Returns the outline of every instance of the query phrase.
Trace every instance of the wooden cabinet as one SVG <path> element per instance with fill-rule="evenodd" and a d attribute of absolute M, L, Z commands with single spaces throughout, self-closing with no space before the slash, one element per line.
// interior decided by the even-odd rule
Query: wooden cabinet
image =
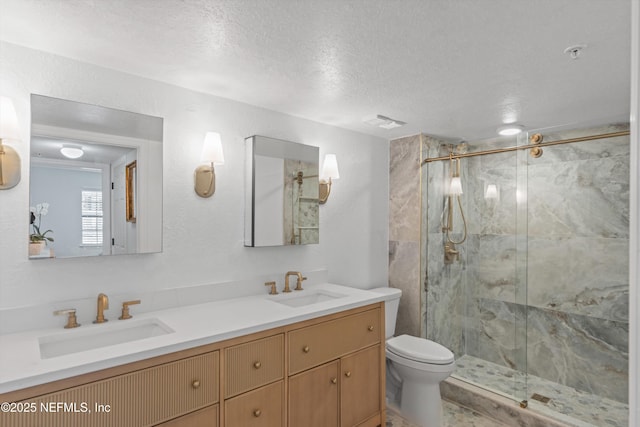
<path fill-rule="evenodd" d="M 289 394 L 288 398 L 289 418 L 289 426 L 316 426 L 332 427 L 379 426 L 384 420 L 383 409 L 384 383 L 383 379 L 384 359 L 381 344 L 384 334 L 380 329 L 383 313 L 379 308 L 324 322 L 289 332 L 289 373 L 293 374 L 289 379 Z M 313 367 L 321 363 L 320 367 Z"/>
<path fill-rule="evenodd" d="M 339 405 L 339 361 L 328 363 L 293 376 L 289 378 L 288 406 L 289 410 L 289 426 L 322 427 L 337 427 L 339 423 L 339 415 L 338 411 Z"/>
<path fill-rule="evenodd" d="M 224 397 L 228 398 L 264 385 L 284 378 L 284 333 L 273 336 L 230 347 L 225 350 L 225 372 Z"/>
<path fill-rule="evenodd" d="M 381 340 L 381 328 L 380 309 L 374 309 L 324 322 L 289 332 L 289 376 L 296 373 L 309 368 L 340 357 L 346 354 L 377 343 Z"/>
<path fill-rule="evenodd" d="M 326 427 L 378 426 L 381 422 L 380 378 L 380 345 L 375 345 L 359 352 L 295 375 L 289 378 L 289 426 Z"/>
<path fill-rule="evenodd" d="M 233 346 L 225 349 L 224 369 L 225 375 L 224 396 L 229 400 L 225 400 L 224 409 L 225 426 L 260 427 L 284 427 L 284 347 L 285 335 L 283 333 Z"/>
<path fill-rule="evenodd" d="M 225 426 L 231 427 L 235 426 L 242 427 L 280 427 L 284 426 L 284 381 L 277 382 L 254 390 L 225 401 Z"/>
<path fill-rule="evenodd" d="M 379 303 L 223 341 L 49 383 L 0 395 L 0 402 L 14 402 L 16 408 L 34 408 L 31 412 L 0 412 L 0 427 L 16 427 L 48 426 L 55 427 L 150 427 L 374 427 L 384 424 L 384 305 Z"/>
<path fill-rule="evenodd" d="M 34 405 L 30 413 L 0 413 L 0 426 L 25 427 L 38 425 L 74 427 L 109 427 L 114 426 L 129 427 L 152 426 L 216 403 L 219 395 L 219 352 L 216 351 L 124 374 L 28 399 L 22 402 L 22 409 L 26 404 Z"/>
<path fill-rule="evenodd" d="M 188 414 L 167 422 L 160 425 L 162 427 L 218 427 L 219 425 L 218 421 L 219 415 L 218 404 L 216 404 L 201 410 Z"/>
<path fill-rule="evenodd" d="M 381 380 L 380 362 L 381 356 L 381 349 L 379 344 L 344 357 L 340 361 L 341 376 L 340 387 L 340 412 L 341 426 L 356 426 L 366 422 L 374 423 L 370 425 L 378 426 L 379 418 L 375 419 L 376 415 L 380 414 L 381 406 L 380 394 Z"/>

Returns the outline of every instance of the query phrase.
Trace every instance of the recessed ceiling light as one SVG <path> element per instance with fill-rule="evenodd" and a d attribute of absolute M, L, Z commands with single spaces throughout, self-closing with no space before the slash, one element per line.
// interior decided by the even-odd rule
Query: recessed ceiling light
<path fill-rule="evenodd" d="M 407 123 L 401 121 L 389 118 L 385 116 L 379 115 L 375 115 L 377 116 L 370 117 L 363 119 L 363 122 L 370 125 L 386 129 L 391 129 L 395 128 L 400 127 Z"/>
<path fill-rule="evenodd" d="M 61 154 L 68 158 L 72 159 L 76 159 L 82 157 L 84 153 L 83 149 L 81 147 L 68 145 L 63 145 L 63 146 L 60 150 Z"/>
<path fill-rule="evenodd" d="M 516 135 L 522 132 L 524 128 L 522 125 L 512 124 L 508 124 L 510 125 L 505 125 L 498 128 L 497 131 L 499 135 L 506 136 L 511 136 Z"/>

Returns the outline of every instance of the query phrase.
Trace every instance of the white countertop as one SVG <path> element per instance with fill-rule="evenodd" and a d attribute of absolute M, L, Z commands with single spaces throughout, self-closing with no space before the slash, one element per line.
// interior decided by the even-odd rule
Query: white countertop
<path fill-rule="evenodd" d="M 384 295 L 366 290 L 331 284 L 305 285 L 305 290 L 286 294 L 253 296 L 223 300 L 136 315 L 133 319 L 121 321 L 115 317 L 105 324 L 84 324 L 80 327 L 68 330 L 60 328 L 42 329 L 0 336 L 0 394 L 78 375 L 220 341 L 334 313 L 384 300 Z M 92 330 L 99 332 L 142 319 L 156 319 L 175 331 L 167 334 L 50 358 L 41 358 L 39 341 L 41 337 L 63 334 L 70 337 L 75 333 L 85 335 Z M 341 297 L 298 307 L 292 307 L 275 302 L 314 294 L 318 292 L 333 293 Z"/>

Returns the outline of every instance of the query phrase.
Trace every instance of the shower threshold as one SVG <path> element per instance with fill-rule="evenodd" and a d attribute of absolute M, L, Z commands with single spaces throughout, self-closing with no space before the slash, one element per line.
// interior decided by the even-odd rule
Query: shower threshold
<path fill-rule="evenodd" d="M 456 360 L 456 370 L 452 377 L 518 401 L 527 399 L 528 403 L 528 409 L 554 419 L 569 426 L 584 427 L 628 427 L 628 405 L 620 402 L 582 391 L 528 374 L 526 389 L 525 389 L 523 373 L 505 367 L 473 356 L 465 355 Z M 540 396 L 550 399 L 545 403 L 541 401 Z"/>

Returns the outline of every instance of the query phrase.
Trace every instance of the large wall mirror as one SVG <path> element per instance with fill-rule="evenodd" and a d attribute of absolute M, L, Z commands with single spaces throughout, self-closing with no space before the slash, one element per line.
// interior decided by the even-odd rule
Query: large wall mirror
<path fill-rule="evenodd" d="M 246 156 L 245 246 L 253 247 L 314 244 L 319 243 L 319 178 L 318 173 L 319 151 L 317 147 L 260 136 L 253 136 L 245 139 Z"/>
<path fill-rule="evenodd" d="M 163 119 L 155 117 L 93 105 L 38 95 L 31 95 L 31 125 L 29 258 L 33 259 L 149 253 L 162 251 L 162 159 Z"/>

